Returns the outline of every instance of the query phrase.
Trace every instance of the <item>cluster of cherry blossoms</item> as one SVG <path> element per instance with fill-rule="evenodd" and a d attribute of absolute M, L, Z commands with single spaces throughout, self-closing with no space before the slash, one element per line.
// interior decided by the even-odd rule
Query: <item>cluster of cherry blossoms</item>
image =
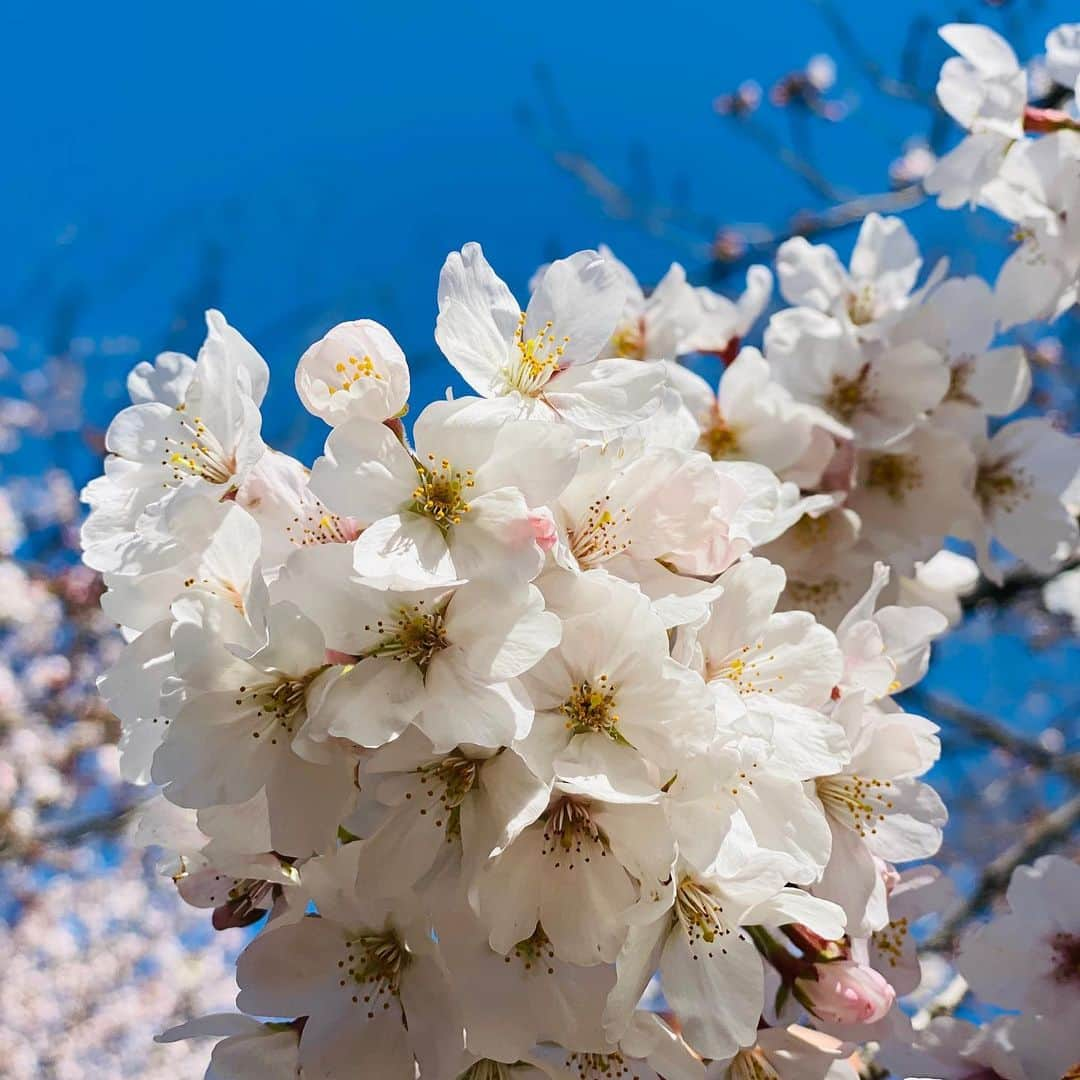
<path fill-rule="evenodd" d="M 0 986 L 0 1051 L 7 1080 L 96 1080 L 101 1077 L 131 1076 L 146 1080 L 165 1080 L 202 1075 L 208 1058 L 207 1047 L 194 1042 L 170 1048 L 153 1044 L 152 1034 L 188 1015 L 227 1008 L 235 994 L 234 963 L 244 937 L 241 930 L 215 934 L 200 913 L 164 891 L 152 865 L 139 850 L 105 855 L 85 846 L 63 853 L 63 873 L 45 875 L 39 863 L 6 861 L 0 868 L 6 911 L 0 922 L 0 946 L 6 959 L 5 978 Z"/>
<path fill-rule="evenodd" d="M 115 661 L 119 646 L 110 623 L 99 608 L 100 588 L 95 574 L 68 559 L 63 568 L 13 557 L 22 544 L 32 545 L 46 535 L 59 533 L 58 547 L 77 547 L 77 501 L 70 477 L 57 469 L 40 479 L 32 498 L 20 484 L 0 485 L 0 853 L 9 857 L 37 857 L 43 838 L 80 816 L 82 802 L 99 796 L 103 789 L 116 796 L 116 754 L 109 735 L 114 723 L 94 690 L 102 667 Z"/>
<path fill-rule="evenodd" d="M 300 357 L 295 382 L 303 406 L 333 429 L 312 469 L 263 443 L 260 411 L 270 371 L 252 346 L 214 310 L 197 360 L 169 352 L 131 372 L 131 402 L 108 429 L 105 474 L 85 489 L 84 561 L 105 577 L 102 605 L 127 642 L 99 689 L 122 725 L 119 768 L 128 781 L 161 787 L 140 817 L 140 839 L 161 846 L 182 895 L 221 928 L 267 922 L 238 959 L 239 1014 L 196 1019 L 164 1037 L 216 1036 L 214 1077 L 645 1078 L 856 1077 L 852 1048 L 905 1021 L 895 1001 L 920 985 L 913 923 L 939 906 L 945 882 L 930 868 L 896 869 L 936 853 L 947 812 L 923 777 L 940 754 L 936 725 L 900 709 L 892 696 L 919 680 L 975 569 L 943 547 L 948 536 L 971 541 L 987 576 L 1001 575 L 999 547 L 1040 570 L 1057 566 L 1078 543 L 1071 494 L 1080 448 L 1043 418 L 997 422 L 1024 405 L 1031 384 L 1024 350 L 998 341 L 1003 329 L 1071 303 L 1077 280 L 1058 210 L 1080 194 L 1076 168 L 1045 176 L 1042 150 L 1033 174 L 1056 208 L 1038 221 L 1032 189 L 992 204 L 1024 208 L 1024 245 L 995 288 L 937 265 L 922 279 L 917 245 L 899 218 L 867 217 L 847 269 L 831 248 L 795 238 L 779 250 L 776 275 L 787 306 L 768 319 L 761 351 L 741 345 L 772 296 L 772 273 L 754 266 L 738 302 L 690 285 L 678 264 L 648 294 L 609 250 L 579 252 L 538 270 L 524 310 L 473 243 L 448 256 L 439 281 L 436 342 L 472 392 L 409 412 L 410 368 L 389 331 L 369 319 L 338 325 Z M 1020 181 L 1005 175 L 1013 155 L 1075 134 L 1059 121 L 1037 140 L 1012 143 L 980 195 Z M 722 358 L 716 389 L 690 368 L 700 354 Z M 972 59 L 942 82 L 990 78 Z M 1020 294 L 1043 304 L 1015 318 Z M 953 45 L 976 28 L 949 28 Z"/>

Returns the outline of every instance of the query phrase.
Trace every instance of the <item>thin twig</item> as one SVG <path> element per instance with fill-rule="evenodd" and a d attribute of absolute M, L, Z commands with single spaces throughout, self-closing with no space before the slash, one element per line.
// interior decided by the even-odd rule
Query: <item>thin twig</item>
<path fill-rule="evenodd" d="M 983 871 L 976 886 L 966 898 L 946 914 L 939 929 L 923 946 L 923 951 L 946 951 L 953 947 L 961 930 L 1005 891 L 1016 868 L 1033 860 L 1057 842 L 1066 838 L 1080 821 L 1080 795 L 1077 795 L 1047 815 L 1031 829 L 1026 836 L 994 859 Z"/>
<path fill-rule="evenodd" d="M 1036 742 L 1010 731 L 1001 721 L 972 709 L 940 694 L 912 689 L 906 697 L 924 711 L 962 729 L 973 738 L 994 745 L 1020 760 L 1044 770 L 1056 773 L 1080 784 L 1080 754 L 1074 753 L 1064 754 L 1056 753 Z"/>
<path fill-rule="evenodd" d="M 1063 572 L 1080 567 L 1080 556 L 1072 556 L 1048 574 L 1020 566 L 1008 572 L 1001 583 L 997 584 L 984 577 L 980 579 L 975 589 L 970 593 L 960 598 L 961 606 L 968 610 L 979 606 L 987 602 L 1003 606 L 1022 595 L 1035 590 L 1040 589 Z"/>
<path fill-rule="evenodd" d="M 838 43 L 849 55 L 876 89 L 888 96 L 923 105 L 936 111 L 940 109 L 936 95 L 922 90 L 914 84 L 902 81 L 891 76 L 883 68 L 862 46 L 854 35 L 847 21 L 829 0 L 813 0 L 821 15 L 832 31 Z"/>
<path fill-rule="evenodd" d="M 142 802 L 143 798 L 135 798 L 131 803 L 98 814 L 80 818 L 41 831 L 24 842 L 0 846 L 0 861 L 23 858 L 32 853 L 50 848 L 63 848 L 93 836 L 106 836 L 118 834 L 127 826 L 133 813 Z"/>

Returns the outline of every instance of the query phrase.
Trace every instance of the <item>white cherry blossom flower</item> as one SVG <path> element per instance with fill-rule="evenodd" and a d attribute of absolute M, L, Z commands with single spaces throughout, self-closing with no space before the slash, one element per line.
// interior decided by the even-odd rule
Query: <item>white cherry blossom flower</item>
<path fill-rule="evenodd" d="M 993 292 L 984 280 L 975 276 L 949 278 L 940 284 L 919 307 L 904 319 L 894 340 L 923 340 L 946 356 L 950 379 L 948 388 L 942 400 L 942 408 L 978 409 L 992 416 L 1004 416 L 1016 410 L 1028 397 L 1031 386 L 1030 370 L 1023 347 L 1013 345 L 990 348 L 996 332 L 996 310 Z"/>
<path fill-rule="evenodd" d="M 485 398 L 506 397 L 514 414 L 534 418 L 559 417 L 587 431 L 614 429 L 647 417 L 659 407 L 664 378 L 663 368 L 602 357 L 625 301 L 625 286 L 612 263 L 593 251 L 584 251 L 551 264 L 540 279 L 526 311 L 522 312 L 505 283 L 495 275 L 477 243 L 449 256 L 440 275 L 436 339 L 445 355 L 475 390 Z"/>
<path fill-rule="evenodd" d="M 666 998 L 689 1045 L 706 1058 L 730 1058 L 740 1047 L 753 1045 L 765 986 L 762 961 L 744 925 L 798 921 L 815 926 L 829 936 L 843 932 L 837 909 L 796 890 L 786 890 L 782 873 L 768 854 L 754 851 L 741 841 L 732 846 L 709 872 L 702 873 L 679 864 L 673 866 L 669 885 L 663 897 L 629 914 L 630 928 L 617 962 L 618 982 L 608 1000 L 605 1023 L 609 1038 L 621 1037 L 652 972 L 659 967 Z"/>
<path fill-rule="evenodd" d="M 580 1055 L 601 1054 L 609 1048 L 601 1023 L 605 1001 L 615 981 L 614 966 L 598 964 L 582 967 L 560 959 L 540 923 L 528 936 L 517 942 L 505 955 L 490 948 L 487 931 L 464 901 L 443 900 L 435 914 L 435 928 L 464 1016 L 470 1053 L 507 1062 L 531 1058 L 538 1042 L 558 1043 L 561 1052 Z"/>
<path fill-rule="evenodd" d="M 241 1014 L 217 1014 L 197 1018 L 171 1028 L 155 1038 L 157 1042 L 168 1043 L 180 1040 L 218 1037 L 206 1076 L 207 1080 L 245 1080 L 249 1077 L 258 1076 L 271 1080 L 294 1080 L 299 1074 L 299 1029 L 292 1023 L 262 1023 Z"/>
<path fill-rule="evenodd" d="M 1080 77 L 1080 23 L 1066 23 L 1058 26 L 1049 32 L 1045 40 L 1047 73 L 1060 87 L 1073 88 Z"/>
<path fill-rule="evenodd" d="M 977 461 L 974 484 L 976 505 L 972 515 L 969 535 L 975 542 L 980 568 L 993 580 L 1001 581 L 1002 572 L 990 549 L 991 536 L 998 539 L 1010 552 L 1037 569 L 1048 573 L 1059 563 L 1059 547 L 1067 550 L 1076 544 L 1079 535 L 1075 518 L 1063 502 L 1063 496 L 1080 468 L 1080 441 L 1059 431 L 1044 419 L 1023 419 L 1006 425 L 990 438 L 980 437 L 976 443 Z"/>
<path fill-rule="evenodd" d="M 141 368 L 131 386 L 138 401 L 115 417 L 105 438 L 109 456 L 104 476 L 90 483 L 82 496 L 92 509 L 82 531 L 84 557 L 90 566 L 103 571 L 115 570 L 123 562 L 128 548 L 138 541 L 139 519 L 151 505 L 181 488 L 215 500 L 231 494 L 264 452 L 259 409 L 269 377 L 265 363 L 246 340 L 214 310 L 207 313 L 208 335 L 192 370 L 170 353 L 153 371 Z M 161 398 L 146 400 L 148 394 L 162 394 Z"/>
<path fill-rule="evenodd" d="M 733 1058 L 711 1062 L 706 1071 L 706 1080 L 756 1080 L 761 1077 L 789 1080 L 857 1080 L 858 1073 L 851 1061 L 851 1046 L 818 1031 L 792 1024 L 786 1027 L 767 1028 L 759 1031 L 754 1045 L 740 1050 Z"/>
<path fill-rule="evenodd" d="M 797 403 L 788 390 L 773 379 L 771 369 L 758 350 L 747 346 L 724 371 L 715 394 L 704 380 L 684 367 L 672 371 L 672 382 L 700 427 L 698 447 L 715 459 L 749 460 L 766 466 L 782 478 L 796 478 L 807 486 L 815 485 L 834 450 L 829 431 L 837 428 L 829 415 L 811 406 Z"/>
<path fill-rule="evenodd" d="M 1080 884 L 1080 867 L 1062 856 L 1050 855 L 1038 859 L 1032 866 L 1020 866 L 1013 874 L 1006 895 L 1009 910 L 968 931 L 962 939 L 957 966 L 974 991 L 986 1000 L 1000 1006 L 1045 1015 L 1075 1033 L 1080 1013 L 1080 918 L 1075 901 Z"/>
<path fill-rule="evenodd" d="M 547 603 L 562 621 L 562 641 L 521 677 L 537 713 L 530 734 L 518 744 L 521 753 L 540 776 L 558 770 L 558 757 L 569 746 L 583 741 L 606 740 L 638 750 L 646 760 L 674 770 L 688 756 L 711 745 L 716 728 L 702 678 L 670 658 L 667 631 L 647 599 L 638 589 L 596 569 L 580 575 L 560 574 L 546 575 L 542 582 Z"/>
<path fill-rule="evenodd" d="M 1018 246 L 1002 266 L 995 284 L 997 314 L 1003 329 L 1035 319 L 1052 321 L 1077 301 L 1077 277 L 1080 272 L 1080 190 L 1074 180 L 1080 154 L 1080 132 L 1062 130 L 1016 145 L 1009 153 L 994 184 L 986 190 L 985 203 L 1017 226 Z"/>
<path fill-rule="evenodd" d="M 460 1035 L 460 1022 L 454 1023 L 456 1010 L 427 922 L 400 899 L 392 904 L 374 894 L 355 889 L 355 865 L 349 845 L 308 872 L 319 880 L 314 892 L 320 915 L 266 931 L 247 947 L 237 963 L 238 1006 L 249 1015 L 267 1017 L 306 1016 L 298 1048 L 301 1072 L 337 1078 L 350 1076 L 359 1060 L 375 1075 L 392 1080 L 416 1080 L 416 1062 L 439 1076 L 438 1063 L 448 1057 Z"/>
<path fill-rule="evenodd" d="M 735 721 L 737 727 L 770 743 L 773 761 L 803 780 L 837 771 L 849 758 L 850 750 L 842 727 L 822 712 L 843 674 L 843 658 L 835 636 L 806 612 L 774 612 L 785 583 L 784 571 L 761 558 L 741 561 L 721 575 L 722 594 L 712 602 L 709 616 L 702 626 L 681 628 L 675 654 L 704 676 L 711 690 L 720 695 L 736 695 L 746 714 Z"/>
<path fill-rule="evenodd" d="M 586 966 L 614 961 L 626 934 L 625 911 L 644 894 L 656 892 L 670 868 L 674 851 L 659 793 L 638 756 L 630 748 L 611 743 L 572 748 L 563 756 L 547 808 L 492 859 L 473 884 L 472 899 L 479 918 L 489 932 L 490 947 L 505 955 L 533 934 L 539 924 L 559 959 Z"/>
<path fill-rule="evenodd" d="M 795 237 L 781 245 L 776 259 L 781 292 L 791 304 L 810 308 L 829 315 L 861 339 L 881 337 L 910 304 L 914 302 L 944 274 L 944 263 L 939 263 L 928 282 L 913 297 L 912 293 L 922 262 L 916 243 L 902 219 L 870 213 L 863 221 L 851 259 L 850 270 L 845 270 L 829 245 L 812 245 L 802 237 Z"/>
<path fill-rule="evenodd" d="M 153 759 L 152 776 L 172 803 L 195 808 L 244 803 L 265 788 L 274 850 L 297 856 L 327 849 L 354 796 L 353 762 L 339 744 L 315 745 L 305 738 L 302 728 L 340 672 L 325 663 L 325 643 L 319 629 L 291 604 L 279 603 L 266 611 L 265 642 L 255 649 L 231 648 L 208 627 L 186 623 L 183 635 L 174 637 L 177 671 L 183 682 L 180 704 Z"/>
<path fill-rule="evenodd" d="M 375 588 L 352 576 L 350 551 L 342 545 L 337 550 L 306 549 L 294 555 L 274 590 L 274 596 L 305 607 L 331 650 L 356 660 L 328 690 L 317 719 L 310 727 L 311 738 L 343 737 L 365 747 L 378 747 L 400 735 L 411 721 L 417 725 L 443 754 L 462 742 L 498 748 L 528 734 L 534 710 L 516 680 L 560 642 L 560 620 L 545 610 L 543 598 L 537 587 L 524 583 L 509 588 L 483 582 L 407 591 Z"/>
<path fill-rule="evenodd" d="M 852 750 L 851 762 L 838 773 L 815 780 L 816 794 L 825 812 L 832 835 L 832 851 L 822 880 L 814 886 L 815 894 L 835 901 L 846 911 L 849 933 L 864 937 L 888 923 L 885 886 L 874 857 L 896 863 L 931 856 L 938 850 L 946 817 L 945 807 L 933 789 L 915 778 L 925 773 L 940 754 L 935 725 L 921 718 L 897 712 L 884 712 L 864 703 L 862 691 L 849 692 L 840 702 L 835 716 L 845 725 Z"/>
<path fill-rule="evenodd" d="M 399 416 L 406 406 L 410 390 L 410 374 L 404 355 L 389 331 L 373 320 L 362 319 L 336 325 L 321 339 L 306 350 L 298 364 L 295 377 L 297 394 L 306 408 L 333 426 L 354 418 L 381 422 Z"/>
<path fill-rule="evenodd" d="M 945 61 L 937 86 L 938 99 L 947 112 L 969 133 L 958 146 L 941 158 L 924 182 L 927 192 L 938 195 L 939 206 L 954 209 L 966 203 L 974 204 L 987 184 L 995 178 L 1013 142 L 1023 138 L 1023 117 L 1027 99 L 1027 79 L 1013 51 L 1006 41 L 986 26 L 950 23 L 939 30 L 940 36 L 961 55 Z"/>
<path fill-rule="evenodd" d="M 637 1080 L 704 1080 L 705 1066 L 683 1039 L 655 1013 L 639 1010 L 634 1015 L 629 1027 L 617 1044 L 608 1046 L 600 1053 L 566 1052 L 563 1048 L 552 1045 L 536 1048 L 531 1058 L 554 1080 L 606 1080 L 614 1076 L 632 1076 Z"/>
<path fill-rule="evenodd" d="M 885 447 L 911 431 L 920 418 L 940 403 L 949 389 L 950 374 L 940 351 L 918 340 L 895 344 L 877 341 L 861 344 L 836 321 L 812 308 L 788 309 L 772 319 L 765 335 L 766 353 L 775 377 L 798 401 L 819 408 L 851 434 L 860 446 Z"/>
<path fill-rule="evenodd" d="M 697 287 L 694 291 L 699 307 L 699 316 L 693 329 L 682 341 L 680 351 L 716 354 L 728 359 L 734 358 L 741 343 L 768 305 L 772 294 L 773 276 L 769 268 L 761 265 L 753 265 L 747 269 L 745 290 L 734 301 L 706 287 Z"/>
<path fill-rule="evenodd" d="M 608 247 L 601 245 L 598 252 L 613 268 L 625 293 L 625 301 L 609 343 L 603 351 L 607 355 L 642 361 L 673 360 L 679 355 L 690 350 L 685 344 L 701 320 L 701 309 L 696 290 L 688 283 L 684 268 L 675 262 L 647 295 L 629 268 L 617 259 Z"/>
<path fill-rule="evenodd" d="M 368 826 L 358 856 L 359 873 L 374 887 L 391 897 L 405 895 L 424 879 L 435 877 L 432 889 L 446 888 L 438 873 L 442 869 L 468 883 L 496 847 L 504 847 L 549 804 L 550 787 L 531 772 L 520 756 L 507 747 L 494 752 L 470 745 L 440 754 L 417 728 L 410 728 L 398 739 L 374 753 L 361 766 L 359 781 L 362 788 L 371 789 L 379 809 L 369 807 L 363 815 Z"/>
<path fill-rule="evenodd" d="M 566 428 L 537 421 L 501 421 L 478 409 L 476 398 L 428 405 L 414 424 L 415 452 L 410 452 L 387 426 L 358 418 L 336 428 L 326 443 L 326 455 L 315 462 L 310 488 L 331 511 L 351 517 L 366 526 L 354 549 L 355 570 L 382 587 L 421 587 L 472 576 L 508 582 L 533 579 L 542 567 L 545 552 L 536 541 L 533 510 L 554 499 L 572 477 L 577 464 L 574 440 Z"/>
<path fill-rule="evenodd" d="M 846 505 L 858 514 L 861 522 L 860 545 L 876 558 L 886 559 L 902 572 L 912 573 L 915 563 L 939 549 L 945 536 L 968 521 L 974 510 L 975 458 L 965 440 L 947 428 L 922 423 L 902 440 L 882 449 L 866 450 L 857 456 L 857 484 Z"/>

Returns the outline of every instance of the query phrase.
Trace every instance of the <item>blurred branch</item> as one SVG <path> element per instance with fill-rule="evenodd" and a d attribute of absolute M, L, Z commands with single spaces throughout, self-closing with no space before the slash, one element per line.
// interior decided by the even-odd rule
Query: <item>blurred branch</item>
<path fill-rule="evenodd" d="M 923 105 L 936 111 L 940 109 L 936 94 L 924 91 L 911 82 L 900 80 L 890 76 L 872 55 L 865 50 L 854 34 L 847 20 L 830 0 L 812 0 L 840 46 L 877 90 L 888 96 Z M 910 67 L 910 55 L 914 47 L 913 41 L 909 39 L 905 51 L 907 61 Z"/>
<path fill-rule="evenodd" d="M 773 231 L 763 230 L 764 235 L 746 242 L 744 250 L 737 256 L 727 260 L 721 255 L 715 256 L 715 264 L 721 272 L 727 267 L 745 264 L 753 259 L 768 257 L 783 243 L 796 236 L 809 237 L 826 235 L 844 228 L 861 220 L 871 212 L 886 214 L 902 212 L 920 204 L 926 197 L 920 184 L 911 184 L 893 191 L 857 196 L 819 211 L 801 211 L 795 215 L 784 229 Z"/>
<path fill-rule="evenodd" d="M 67 847 L 90 837 L 116 836 L 128 825 L 134 812 L 142 802 L 142 798 L 136 797 L 124 806 L 116 807 L 101 813 L 71 820 L 42 831 L 21 843 L 0 845 L 0 861 L 16 859 L 51 848 Z"/>
<path fill-rule="evenodd" d="M 1019 866 L 1030 862 L 1059 841 L 1067 838 L 1080 821 L 1080 795 L 1077 795 L 1050 813 L 1028 830 L 1028 834 L 1001 854 L 986 866 L 968 897 L 946 914 L 939 929 L 922 947 L 927 951 L 944 951 L 953 948 L 960 932 L 972 918 L 980 914 L 1000 895 L 1006 890 L 1013 873 Z"/>
<path fill-rule="evenodd" d="M 1025 567 L 1019 567 L 1007 573 L 1001 584 L 995 584 L 985 577 L 980 577 L 978 584 L 972 592 L 961 598 L 961 605 L 966 611 L 988 602 L 994 604 L 1003 606 L 1026 593 L 1040 589 L 1061 573 L 1080 566 L 1080 556 L 1074 556 L 1064 562 L 1051 573 L 1041 573 Z"/>
<path fill-rule="evenodd" d="M 977 740 L 989 743 L 1016 758 L 1038 768 L 1059 774 L 1080 785 L 1080 753 L 1059 754 L 1036 742 L 1014 733 L 998 720 L 977 711 L 939 694 L 914 689 L 908 692 L 907 698 L 925 711 L 954 725 Z"/>
<path fill-rule="evenodd" d="M 841 203 L 854 199 L 855 193 L 834 185 L 805 155 L 797 152 L 772 131 L 749 116 L 738 116 L 738 128 L 747 134 L 760 146 L 775 157 L 777 161 L 806 182 L 814 192 L 830 202 Z"/>

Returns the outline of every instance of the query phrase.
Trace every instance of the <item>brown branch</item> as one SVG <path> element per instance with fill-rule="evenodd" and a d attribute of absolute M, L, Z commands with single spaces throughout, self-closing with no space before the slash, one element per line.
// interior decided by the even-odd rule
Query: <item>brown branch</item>
<path fill-rule="evenodd" d="M 1080 785 L 1080 754 L 1074 753 L 1062 754 L 1053 752 L 1040 744 L 1015 733 L 997 719 L 972 709 L 940 694 L 918 690 L 908 691 L 907 699 L 926 712 L 956 726 L 974 738 L 997 747 L 1018 759 L 1043 770 L 1056 773 Z"/>
<path fill-rule="evenodd" d="M 862 46 L 853 33 L 847 21 L 829 0 L 813 0 L 823 19 L 828 24 L 838 43 L 862 71 L 864 75 L 879 92 L 891 97 L 923 105 L 936 111 L 941 109 L 935 94 L 924 91 L 912 83 L 897 79 L 887 73 L 881 65 Z"/>
<path fill-rule="evenodd" d="M 1028 831 L 1027 835 L 998 856 L 983 871 L 976 886 L 968 897 L 946 914 L 938 930 L 923 946 L 923 951 L 946 951 L 954 947 L 959 934 L 971 919 L 982 913 L 993 901 L 1006 890 L 1013 873 L 1018 867 L 1033 860 L 1056 843 L 1067 838 L 1080 821 L 1080 795 L 1077 795 L 1050 813 Z"/>
<path fill-rule="evenodd" d="M 1037 572 L 1026 567 L 1018 567 L 1005 575 L 1001 584 L 996 584 L 982 577 L 972 592 L 960 598 L 961 605 L 966 611 L 987 603 L 1003 606 L 1027 593 L 1040 589 L 1063 572 L 1080 566 L 1080 556 L 1073 556 L 1050 573 Z"/>
<path fill-rule="evenodd" d="M 33 857 L 51 848 L 63 848 L 93 836 L 109 836 L 118 834 L 128 825 L 134 812 L 143 800 L 137 797 L 129 803 L 95 815 L 79 818 L 42 831 L 23 842 L 0 845 L 0 861 Z"/>

